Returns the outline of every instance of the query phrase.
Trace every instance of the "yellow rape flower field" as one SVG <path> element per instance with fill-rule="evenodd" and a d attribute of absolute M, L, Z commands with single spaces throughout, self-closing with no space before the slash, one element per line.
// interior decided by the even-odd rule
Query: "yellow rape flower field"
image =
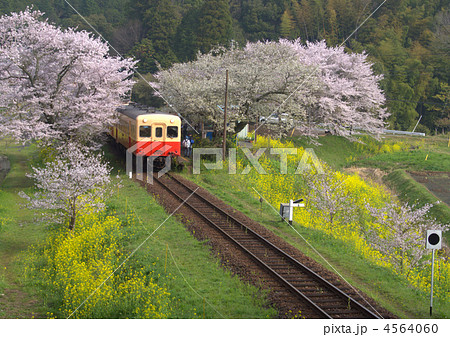
<path fill-rule="evenodd" d="M 427 251 L 420 261 L 420 266 L 411 257 L 397 249 L 389 254 L 378 249 L 370 241 L 366 233 L 376 231 L 379 237 L 389 240 L 393 235 L 390 227 L 380 225 L 371 215 L 366 206 L 380 208 L 389 203 L 398 204 L 397 198 L 389 193 L 385 187 L 372 182 L 365 181 L 357 175 L 349 175 L 333 169 L 323 162 L 320 163 L 325 173 L 327 186 L 331 186 L 325 195 L 325 199 L 329 198 L 333 203 L 333 211 L 318 204 L 313 191 L 308 186 L 308 180 L 314 180 L 314 172 L 296 172 L 305 150 L 303 147 L 296 147 L 292 141 L 284 141 L 258 136 L 257 141 L 253 143 L 253 149 L 271 147 L 270 152 L 268 148 L 258 160 L 265 172 L 259 173 L 253 168 L 246 174 L 241 174 L 249 163 L 244 155 L 238 156 L 236 175 L 229 175 L 224 172 L 202 170 L 201 175 L 188 175 L 187 177 L 209 189 L 218 196 L 267 226 L 279 235 L 290 237 L 295 243 L 295 236 L 286 223 L 276 224 L 273 220 L 261 221 L 264 217 L 262 209 L 275 219 L 281 202 L 305 198 L 305 208 L 295 208 L 292 227 L 305 236 L 311 233 L 322 233 L 322 240 L 330 240 L 344 246 L 349 255 L 346 259 L 351 259 L 356 254 L 365 261 L 369 268 L 393 275 L 402 286 L 409 289 L 424 302 L 417 303 L 417 308 L 422 305 L 424 309 L 420 315 L 425 315 L 427 307 L 426 299 L 430 291 L 431 259 L 431 251 Z M 442 317 L 447 317 L 450 306 L 450 263 L 447 257 L 443 255 L 443 250 L 439 250 L 435 261 L 434 278 L 434 300 L 440 303 L 444 313 Z M 377 147 L 374 153 L 389 153 L 403 151 L 409 146 L 401 142 L 389 142 Z M 287 175 L 280 172 L 280 152 L 272 149 L 287 149 Z M 309 158 L 306 163 L 315 171 L 314 158 Z M 266 208 L 263 204 L 254 206 L 262 198 L 271 206 Z M 425 238 L 420 245 L 425 249 Z M 295 147 L 297 154 L 291 155 Z M 417 314 L 420 310 L 412 309 Z M 320 251 L 320 243 L 316 248 Z M 403 301 L 400 297 L 395 301 Z M 328 257 L 333 260 L 333 256 Z"/>
<path fill-rule="evenodd" d="M 121 251 L 121 240 L 123 236 L 121 229 L 121 221 L 116 217 L 97 213 L 92 210 L 86 210 L 79 220 L 78 225 L 73 233 L 63 228 L 56 234 L 50 236 L 46 245 L 42 248 L 31 249 L 26 262 L 25 272 L 31 279 L 38 273 L 44 282 L 43 289 L 49 289 L 60 300 L 57 313 L 49 313 L 57 317 L 90 318 L 117 318 L 117 312 L 122 312 L 130 317 L 139 318 L 167 318 L 170 314 L 169 304 L 170 300 L 170 294 L 166 288 L 158 286 L 154 281 L 151 274 L 146 276 L 141 270 L 122 269 L 114 273 L 125 257 Z"/>
<path fill-rule="evenodd" d="M 373 263 L 389 269 L 396 273 L 400 273 L 390 261 L 399 257 L 387 256 L 376 250 L 372 249 L 364 237 L 357 231 L 358 225 L 342 221 L 333 222 L 332 226 L 325 219 L 327 215 L 310 207 L 304 207 L 294 214 L 294 221 L 305 227 L 317 229 L 347 243 Z M 253 169 L 249 175 L 240 177 L 245 177 L 242 182 L 248 182 L 275 207 L 289 199 L 297 199 L 306 193 L 294 175 L 288 175 L 278 174 L 270 159 L 264 158 L 261 162 L 263 167 L 271 174 L 259 175 Z M 341 188 L 349 197 L 351 203 L 359 213 L 366 213 L 366 205 L 379 206 L 393 198 L 380 185 L 367 183 L 357 175 L 349 175 L 327 168 L 332 179 L 342 183 Z M 435 278 L 439 280 L 434 290 L 436 297 L 450 302 L 450 264 L 445 258 L 436 260 Z M 403 272 L 403 276 L 407 278 L 411 285 L 425 292 L 430 292 L 430 277 L 431 269 L 428 264 L 425 268 L 415 269 Z M 282 142 L 278 140 L 271 140 L 271 146 L 275 148 L 293 148 L 292 142 Z M 401 151 L 402 144 L 394 144 L 390 146 L 386 144 L 381 147 L 383 152 Z M 304 152 L 304 148 L 297 148 L 297 156 L 291 156 L 292 164 L 298 163 Z M 260 137 L 255 147 L 262 146 L 268 143 L 266 137 Z M 389 237 L 389 228 L 381 228 L 382 234 Z M 378 226 L 367 220 L 362 226 Z M 260 197 L 255 192 L 254 197 Z"/>

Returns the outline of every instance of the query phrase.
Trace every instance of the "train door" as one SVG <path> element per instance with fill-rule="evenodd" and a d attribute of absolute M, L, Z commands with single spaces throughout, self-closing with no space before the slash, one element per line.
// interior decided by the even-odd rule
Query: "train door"
<path fill-rule="evenodd" d="M 154 136 L 153 134 L 154 141 L 159 142 L 165 142 L 166 138 L 165 129 L 165 125 L 163 124 L 153 124 L 152 127 L 154 131 Z"/>
<path fill-rule="evenodd" d="M 165 132 L 166 127 L 164 124 L 160 123 L 151 124 L 154 131 L 153 138 L 155 152 L 154 150 L 153 155 L 158 156 L 164 156 L 165 148 L 164 150 L 166 138 L 166 130 Z"/>

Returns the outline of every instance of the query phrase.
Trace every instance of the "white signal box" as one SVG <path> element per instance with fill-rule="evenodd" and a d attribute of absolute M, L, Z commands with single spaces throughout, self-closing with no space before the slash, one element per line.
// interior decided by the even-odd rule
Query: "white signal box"
<path fill-rule="evenodd" d="M 427 230 L 426 241 L 426 248 L 429 249 L 441 249 L 442 245 L 442 230 Z"/>
<path fill-rule="evenodd" d="M 279 214 L 284 220 L 288 219 L 290 224 L 292 224 L 293 218 L 293 211 L 294 207 L 305 207 L 305 203 L 302 203 L 303 199 L 294 200 L 290 199 L 289 203 L 281 203 L 280 206 L 280 210 Z"/>

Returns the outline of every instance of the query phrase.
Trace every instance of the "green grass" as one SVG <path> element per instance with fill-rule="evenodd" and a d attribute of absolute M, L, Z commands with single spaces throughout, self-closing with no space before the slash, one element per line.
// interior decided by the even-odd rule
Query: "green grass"
<path fill-rule="evenodd" d="M 311 143 L 309 139 L 305 137 L 297 138 L 299 137 L 291 137 L 287 140 L 292 140 L 296 146 L 306 148 L 312 148 L 318 157 L 335 169 L 340 169 L 348 165 L 349 161 L 347 158 L 352 155 L 354 156 L 361 153 L 358 149 L 358 143 L 350 141 L 342 137 L 327 135 L 319 138 L 315 140 L 321 144 Z"/>
<path fill-rule="evenodd" d="M 2 294 L 6 288 L 8 284 L 5 277 L 4 272 L 0 273 L 0 294 Z"/>
<path fill-rule="evenodd" d="M 335 267 L 350 283 L 374 299 L 381 305 L 399 317 L 404 318 L 428 318 L 428 295 L 409 287 L 404 280 L 389 271 L 370 263 L 339 240 L 333 239 L 319 231 L 305 228 L 295 223 L 295 229 Z M 263 204 L 262 208 L 258 199 L 253 197 L 248 189 L 234 176 L 216 171 L 210 171 L 197 175 L 184 174 L 188 178 L 207 189 L 225 202 L 252 218 L 321 264 L 326 268 L 330 269 L 329 265 L 324 262 L 299 235 L 284 223 L 280 221 L 275 211 L 268 204 Z M 434 309 L 434 317 L 439 318 L 449 317 L 450 304 L 436 301 Z"/>
<path fill-rule="evenodd" d="M 423 185 L 414 180 L 408 173 L 403 170 L 395 170 L 383 178 L 389 187 L 395 190 L 402 201 L 421 206 L 427 203 L 434 203 L 440 200 L 435 196 Z M 450 218 L 450 207 L 444 203 L 441 202 L 430 209 L 430 216 L 434 217 L 441 223 L 448 223 Z M 450 232 L 447 231 L 444 235 L 449 243 L 450 241 Z"/>
<path fill-rule="evenodd" d="M 14 290 L 8 299 L 8 310 L 0 311 L 0 318 L 8 318 L 31 317 L 33 312 L 43 316 L 47 308 L 31 303 L 36 293 L 36 289 L 27 288 L 20 283 L 21 277 L 20 254 L 31 245 L 41 242 L 46 235 L 46 227 L 35 221 L 34 213 L 27 209 L 23 208 L 23 200 L 16 194 L 20 191 L 28 192 L 32 190 L 32 183 L 24 174 L 29 171 L 29 159 L 36 155 L 36 150 L 33 146 L 19 150 L 11 147 L 6 148 L 4 142 L 0 142 L 0 153 L 7 156 L 11 164 L 11 170 L 4 180 L 0 185 L 0 217 L 7 220 L 0 234 L 0 291 L 4 292 L 6 288 Z"/>
<path fill-rule="evenodd" d="M 360 160 L 355 163 L 357 166 L 376 167 L 386 171 L 401 169 L 405 169 L 415 171 L 440 171 L 445 172 L 450 170 L 450 151 L 447 153 L 442 152 L 442 153 L 431 150 L 430 151 L 424 150 L 411 150 L 413 151 L 390 153 L 385 153 L 374 156 L 370 158 Z"/>
<path fill-rule="evenodd" d="M 412 171 L 450 171 L 450 149 L 448 146 L 448 137 L 441 136 L 437 136 L 422 138 L 404 137 L 392 138 L 396 136 L 392 136 L 385 139 L 392 141 L 396 140 L 405 144 L 410 148 L 406 151 L 376 154 L 365 158 L 358 158 L 353 165 L 362 166 L 376 167 L 389 172 L 398 169 L 404 169 Z"/>
<path fill-rule="evenodd" d="M 373 138 L 365 136 L 358 137 L 362 143 L 352 142 L 342 137 L 328 135 L 315 139 L 321 145 L 312 144 L 308 138 L 304 137 L 291 137 L 287 140 L 292 140 L 296 146 L 301 146 L 305 148 L 312 148 L 318 157 L 335 169 L 341 169 L 352 165 L 362 167 L 366 166 L 379 168 L 388 171 L 397 169 L 441 171 L 450 171 L 450 149 L 448 146 L 448 137 L 438 136 L 422 138 L 403 136 L 385 136 L 379 141 Z M 406 151 L 383 153 L 382 148 L 383 144 L 392 144 L 395 143 L 401 143 L 403 147 L 407 149 Z"/>

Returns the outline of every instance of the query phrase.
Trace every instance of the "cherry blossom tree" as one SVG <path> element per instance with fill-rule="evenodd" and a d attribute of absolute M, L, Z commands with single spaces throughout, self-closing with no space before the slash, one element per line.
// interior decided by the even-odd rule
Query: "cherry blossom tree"
<path fill-rule="evenodd" d="M 330 168 L 323 165 L 324 170 L 322 174 L 317 173 L 312 171 L 304 172 L 303 176 L 305 183 L 308 188 L 307 193 L 308 202 L 311 207 L 307 207 L 330 226 L 332 226 L 338 221 L 350 225 L 353 221 L 357 219 L 358 213 L 356 206 L 353 202 L 351 192 L 345 184 L 345 175 L 332 171 Z"/>
<path fill-rule="evenodd" d="M 22 142 L 37 140 L 45 141 L 68 140 L 86 143 L 90 141 L 115 120 L 115 109 L 123 97 L 128 94 L 133 83 L 130 77 L 134 61 L 109 56 L 107 44 L 85 32 L 76 32 L 71 28 L 63 30 L 42 19 L 42 13 L 29 8 L 22 12 L 5 15 L 0 18 L 0 108 L 0 133 L 9 135 Z"/>
<path fill-rule="evenodd" d="M 80 148 L 79 144 L 68 143 L 54 160 L 48 161 L 42 168 L 34 167 L 32 169 L 33 173 L 26 175 L 35 180 L 35 185 L 38 190 L 34 195 L 30 196 L 21 191 L 20 195 L 29 201 L 28 207 L 34 209 L 43 210 L 44 217 L 56 223 L 67 224 L 69 229 L 74 230 L 78 214 L 87 207 L 95 211 L 103 210 L 105 206 L 103 202 L 104 197 L 112 192 L 111 186 L 110 169 L 107 164 L 101 162 L 101 155 L 93 155 L 86 149 Z"/>
<path fill-rule="evenodd" d="M 168 70 L 160 70 L 155 76 L 158 82 L 154 84 L 159 88 L 159 92 L 181 112 L 194 122 L 209 121 L 216 125 L 217 129 L 223 128 L 223 112 L 216 106 L 224 104 L 225 80 L 225 72 L 229 70 L 229 112 L 231 121 L 256 121 L 259 116 L 268 116 L 281 106 L 279 113 L 289 113 L 292 118 L 283 122 L 292 124 L 294 119 L 303 119 L 306 113 L 305 107 L 313 103 L 312 94 L 318 87 L 316 75 L 309 76 L 309 68 L 299 62 L 296 52 L 288 45 L 282 45 L 276 42 L 257 42 L 248 44 L 243 48 L 238 48 L 235 44 L 228 49 L 221 48 L 213 50 L 207 54 L 199 54 L 196 61 L 180 64 L 176 64 Z"/>
<path fill-rule="evenodd" d="M 367 54 L 346 53 L 343 47 L 327 47 L 325 41 L 315 42 L 307 42 L 306 47 L 301 45 L 298 40 L 293 42 L 285 41 L 280 41 L 280 43 L 289 45 L 297 51 L 299 59 L 306 65 L 312 67 L 320 79 L 320 88 L 315 93 L 316 101 L 308 110 L 307 119 L 301 123 L 304 128 L 320 123 L 327 127 L 332 133 L 349 137 L 354 129 L 364 130 L 370 133 L 378 133 L 384 126 L 384 120 L 389 116 L 383 105 L 386 99 L 378 85 L 383 76 L 373 74 L 372 65 L 367 59 Z"/>
<path fill-rule="evenodd" d="M 275 124 L 281 131 L 296 124 L 306 129 L 313 123 L 325 123 L 332 133 L 350 137 L 352 129 L 361 129 L 376 134 L 384 125 L 383 120 L 388 116 L 383 106 L 384 96 L 378 85 L 382 77 L 374 75 L 366 54 L 346 54 L 343 48 L 327 48 L 325 42 L 302 44 L 298 41 L 281 40 L 278 42 L 263 42 L 249 43 L 243 48 L 239 48 L 235 45 L 228 49 L 216 49 L 207 54 L 199 54 L 196 61 L 174 65 L 171 69 L 159 71 L 156 75 L 159 92 L 181 112 L 190 117 L 193 122 L 209 120 L 220 127 L 224 115 L 216 105 L 222 105 L 225 87 L 225 71 L 229 69 L 230 79 L 229 85 L 230 121 L 256 121 L 259 115 L 267 117 L 273 114 L 287 114 Z"/>
<path fill-rule="evenodd" d="M 388 203 L 383 207 L 377 208 L 367 204 L 366 208 L 375 219 L 374 226 L 369 227 L 364 231 L 369 243 L 376 249 L 385 254 L 392 263 L 399 268 L 401 273 L 405 272 L 407 273 L 418 264 L 426 262 L 423 258 L 428 252 L 425 248 L 425 233 L 427 229 L 440 229 L 444 231 L 449 229 L 449 224 L 438 224 L 435 219 L 431 219 L 427 215 L 433 204 L 427 204 L 422 207 L 418 208 L 414 205 L 405 204 L 399 205 L 396 203 Z"/>

